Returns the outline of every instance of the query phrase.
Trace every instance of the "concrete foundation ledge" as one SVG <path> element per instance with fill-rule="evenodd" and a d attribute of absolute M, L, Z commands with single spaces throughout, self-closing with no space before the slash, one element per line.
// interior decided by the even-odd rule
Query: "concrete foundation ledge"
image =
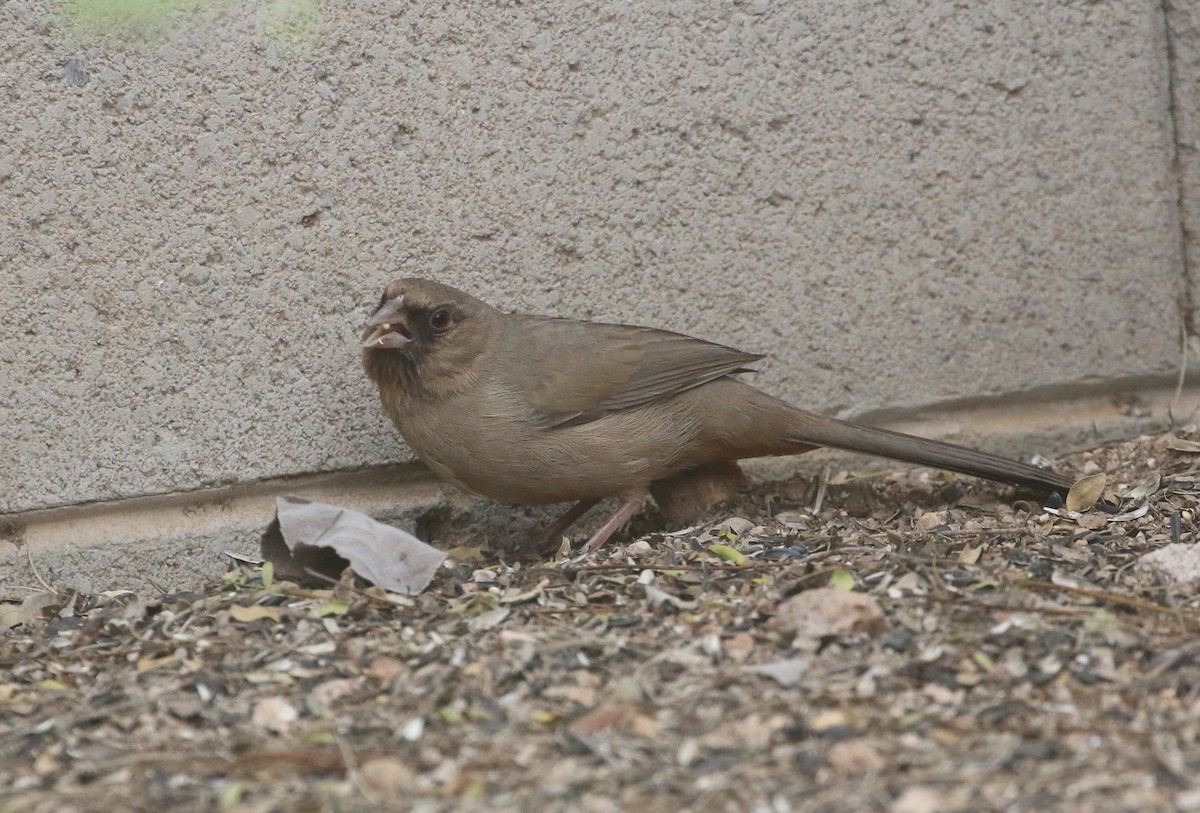
<path fill-rule="evenodd" d="M 13 596 L 45 584 L 94 592 L 108 589 L 149 587 L 164 591 L 187 588 L 228 569 L 223 552 L 257 554 L 259 536 L 274 515 L 274 498 L 285 493 L 341 505 L 405 527 L 441 548 L 488 540 L 510 542 L 535 532 L 557 509 L 506 506 L 465 495 L 439 482 L 420 464 L 407 464 L 358 471 L 304 475 L 220 488 L 0 515 L 0 593 Z M 1200 386 L 1179 391 L 1166 381 L 1099 385 L 1095 392 L 1034 396 L 997 402 L 979 401 L 922 409 L 919 414 L 885 413 L 862 416 L 870 422 L 922 435 L 970 443 L 986 450 L 1015 456 L 1035 452 L 1052 456 L 1186 423 L 1200 405 Z M 850 458 L 839 452 L 819 451 L 804 456 L 747 462 L 746 468 L 756 479 L 777 478 Z M 855 459 L 856 468 L 872 465 Z"/>

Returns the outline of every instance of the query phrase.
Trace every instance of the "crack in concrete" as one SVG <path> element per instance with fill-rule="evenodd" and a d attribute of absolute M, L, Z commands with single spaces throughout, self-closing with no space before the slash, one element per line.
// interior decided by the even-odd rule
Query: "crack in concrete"
<path fill-rule="evenodd" d="M 1166 62 L 1167 108 L 1171 142 L 1171 171 L 1176 189 L 1174 216 L 1179 245 L 1180 269 L 1182 277 L 1180 304 L 1180 316 L 1185 333 L 1183 337 L 1183 350 L 1186 359 L 1187 335 L 1196 333 L 1196 294 L 1191 283 L 1190 264 L 1190 234 L 1187 226 L 1189 207 L 1184 176 L 1185 169 L 1181 155 L 1184 146 L 1181 134 L 1179 107 L 1179 90 L 1177 84 L 1179 62 L 1173 21 L 1177 12 L 1169 0 L 1162 0 L 1160 5 L 1162 20 Z"/>

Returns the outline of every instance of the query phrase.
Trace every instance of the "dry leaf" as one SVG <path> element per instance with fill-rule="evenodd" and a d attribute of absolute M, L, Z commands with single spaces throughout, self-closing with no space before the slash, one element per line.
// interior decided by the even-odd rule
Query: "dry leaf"
<path fill-rule="evenodd" d="M 755 643 L 754 637 L 749 633 L 745 632 L 740 632 L 722 641 L 722 648 L 728 657 L 735 661 L 740 662 L 745 661 L 752 651 L 754 647 Z"/>
<path fill-rule="evenodd" d="M 306 698 L 309 710 L 324 714 L 328 712 L 334 704 L 343 697 L 353 692 L 357 687 L 357 680 L 350 678 L 334 678 L 320 683 L 310 689 Z"/>
<path fill-rule="evenodd" d="M 784 687 L 790 687 L 796 685 L 810 666 L 810 658 L 791 658 L 747 667 L 745 669 L 746 673 L 761 675 L 772 679 Z"/>
<path fill-rule="evenodd" d="M 948 511 L 934 511 L 930 512 L 925 512 L 914 520 L 913 525 L 914 529 L 921 532 L 927 532 L 935 528 L 949 524 L 950 519 L 950 515 Z"/>
<path fill-rule="evenodd" d="M 965 546 L 959 553 L 958 561 L 963 564 L 975 564 L 979 559 L 983 549 L 983 545 L 973 547 L 971 546 Z"/>
<path fill-rule="evenodd" d="M 14 602 L 2 602 L 0 605 L 0 627 L 5 628 L 10 628 L 18 626 L 26 622 L 22 612 L 22 605 Z"/>
<path fill-rule="evenodd" d="M 1156 472 L 1139 483 L 1127 489 L 1124 494 L 1119 495 L 1124 499 L 1137 502 L 1145 500 L 1150 496 L 1158 492 L 1161 486 L 1161 475 Z"/>
<path fill-rule="evenodd" d="M 358 575 L 395 593 L 415 595 L 427 587 L 446 555 L 404 531 L 378 522 L 364 514 L 335 506 L 307 501 L 296 497 L 280 497 L 276 499 L 277 515 L 262 537 L 261 546 L 264 558 L 273 563 L 278 575 L 296 578 L 305 576 L 306 567 L 336 579 L 348 563 Z"/>
<path fill-rule="evenodd" d="M 1088 530 L 1096 530 L 1104 527 L 1108 524 L 1109 516 L 1100 511 L 1090 511 L 1079 516 L 1076 520 L 1077 524 L 1082 528 Z"/>
<path fill-rule="evenodd" d="M 359 773 L 364 783 L 387 802 L 395 802 L 404 798 L 416 785 L 416 776 L 406 763 L 395 757 L 380 757 L 367 760 L 360 766 Z"/>
<path fill-rule="evenodd" d="M 887 630 L 890 626 L 877 601 L 869 595 L 830 588 L 817 588 L 799 593 L 780 604 L 768 625 L 770 628 L 793 632 L 799 637 L 815 639 L 835 635 L 845 635 L 861 632 L 875 634 Z"/>
<path fill-rule="evenodd" d="M 854 776 L 881 771 L 887 763 L 877 749 L 863 739 L 850 739 L 833 743 L 829 748 L 826 757 L 830 766 L 840 774 Z"/>
<path fill-rule="evenodd" d="M 379 683 L 388 683 L 407 669 L 404 662 L 389 656 L 380 656 L 373 659 L 363 673 L 369 678 Z"/>
<path fill-rule="evenodd" d="M 509 615 L 511 611 L 506 608 L 501 608 L 481 613 L 471 618 L 468 622 L 468 628 L 474 632 L 482 632 L 494 628 L 506 619 Z"/>
<path fill-rule="evenodd" d="M 29 594 L 18 604 L 6 602 L 0 605 L 0 627 L 10 628 L 23 625 L 27 627 L 38 625 L 50 617 L 52 612 L 57 606 L 62 604 L 62 597 L 50 592 L 37 591 Z"/>
<path fill-rule="evenodd" d="M 259 605 L 230 605 L 229 610 L 230 616 L 233 620 L 244 623 L 265 619 L 279 621 L 282 617 L 282 608 Z"/>
<path fill-rule="evenodd" d="M 1149 512 L 1149 506 L 1145 504 L 1135 509 L 1111 516 L 1108 520 L 1113 523 L 1130 521 L 1142 518 Z"/>
<path fill-rule="evenodd" d="M 713 748 L 745 748 L 759 750 L 767 748 L 774 733 L 790 724 L 790 718 L 784 715 L 774 715 L 766 719 L 757 714 L 753 714 L 743 719 L 732 719 L 722 724 L 701 738 L 701 744 Z"/>
<path fill-rule="evenodd" d="M 579 717 L 570 724 L 568 728 L 571 733 L 582 736 L 592 735 L 615 729 L 625 729 L 632 726 L 637 717 L 641 716 L 636 706 L 627 703 L 613 702 L 606 702 Z"/>
<path fill-rule="evenodd" d="M 1084 477 L 1075 482 L 1070 489 L 1066 498 L 1065 506 L 1068 511 L 1077 512 L 1089 511 L 1103 495 L 1107 476 L 1103 473 L 1096 474 Z"/>
<path fill-rule="evenodd" d="M 1200 453 L 1200 442 L 1181 438 L 1172 435 L 1164 439 L 1162 445 L 1166 448 L 1174 451 L 1186 453 Z"/>

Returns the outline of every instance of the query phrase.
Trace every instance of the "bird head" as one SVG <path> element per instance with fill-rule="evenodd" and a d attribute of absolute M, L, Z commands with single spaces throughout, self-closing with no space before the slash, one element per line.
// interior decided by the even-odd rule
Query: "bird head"
<path fill-rule="evenodd" d="M 373 314 L 368 318 L 361 337 L 365 366 L 375 379 L 375 371 L 401 364 L 421 369 L 425 384 L 434 384 L 440 376 L 468 370 L 474 360 L 485 348 L 491 333 L 491 306 L 455 288 L 425 279 L 405 278 L 393 281 L 386 287 Z"/>

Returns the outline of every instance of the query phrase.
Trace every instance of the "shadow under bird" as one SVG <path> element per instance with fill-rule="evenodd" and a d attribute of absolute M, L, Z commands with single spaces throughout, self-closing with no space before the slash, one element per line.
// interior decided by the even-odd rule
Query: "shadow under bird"
<path fill-rule="evenodd" d="M 377 384 L 384 409 L 408 444 L 437 475 L 464 490 L 513 504 L 577 503 L 552 527 L 552 541 L 598 501 L 615 496 L 623 502 L 585 545 L 588 551 L 598 548 L 643 505 L 653 485 L 702 466 L 756 457 L 797 454 L 823 446 L 875 455 L 1065 495 L 1074 481 L 1055 472 L 952 444 L 861 425 L 801 410 L 754 388 L 735 377 L 762 356 L 684 335 L 652 328 L 503 312 L 467 293 L 430 280 L 406 277 L 388 285 L 362 336 L 363 363 L 368 376 Z"/>

